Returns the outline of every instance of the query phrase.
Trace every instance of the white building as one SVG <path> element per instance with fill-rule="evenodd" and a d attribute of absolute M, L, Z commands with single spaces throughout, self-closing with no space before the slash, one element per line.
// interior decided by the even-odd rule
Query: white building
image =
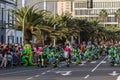
<path fill-rule="evenodd" d="M 51 0 L 46 0 L 45 7 L 44 6 L 44 0 L 25 0 L 25 6 L 31 6 L 37 3 L 40 3 L 34 6 L 36 7 L 40 10 L 46 9 L 47 10 L 52 12 L 53 14 L 54 12 L 54 5 L 55 7 L 55 12 L 57 12 L 57 2 L 56 1 L 58 0 L 56 0 L 55 1 L 55 5 L 53 1 L 54 1 L 54 0 L 53 0 L 49 1 Z M 20 8 L 22 7 L 22 0 L 18 0 L 17 4 L 19 9 Z"/>
<path fill-rule="evenodd" d="M 68 12 L 72 14 L 73 17 L 83 18 L 92 19 L 98 19 L 99 12 L 103 9 L 104 9 L 106 10 L 108 14 L 107 18 L 106 18 L 104 23 L 101 24 L 109 25 L 113 25 L 117 26 L 118 24 L 117 17 L 116 19 L 114 14 L 120 7 L 120 0 L 59 0 L 57 4 L 57 12 L 60 16 L 62 13 L 68 13 Z"/>
<path fill-rule="evenodd" d="M 11 26 L 13 26 L 13 24 L 15 24 L 14 18 L 15 18 L 13 14 L 7 11 L 10 9 L 15 9 L 17 5 L 17 0 L 0 0 L 0 42 L 8 44 L 9 43 L 21 43 L 21 32 L 20 31 L 12 30 L 7 29 Z"/>

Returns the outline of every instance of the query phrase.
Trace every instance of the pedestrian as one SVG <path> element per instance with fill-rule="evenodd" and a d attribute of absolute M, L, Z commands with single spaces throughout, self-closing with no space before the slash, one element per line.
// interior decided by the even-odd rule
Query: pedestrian
<path fill-rule="evenodd" d="M 2 46 L 2 52 L 1 50 L 2 54 L 2 61 L 0 67 L 2 67 L 6 68 L 7 62 L 7 55 L 9 47 L 7 45 L 3 45 L 5 46 Z"/>

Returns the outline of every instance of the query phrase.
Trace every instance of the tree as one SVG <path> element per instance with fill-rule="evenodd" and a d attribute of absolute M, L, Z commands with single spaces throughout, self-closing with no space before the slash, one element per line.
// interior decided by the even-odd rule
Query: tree
<path fill-rule="evenodd" d="M 13 27 L 20 30 L 22 30 L 23 18 L 26 12 L 27 11 L 28 11 L 25 17 L 25 24 L 24 22 L 25 26 L 24 28 L 25 32 L 25 38 L 29 40 L 32 40 L 33 36 L 38 37 L 36 38 L 40 38 L 42 31 L 49 31 L 50 33 L 50 28 L 48 26 L 40 25 L 43 23 L 44 15 L 47 15 L 47 11 L 43 11 L 43 10 L 40 11 L 36 9 L 34 9 L 34 6 L 30 8 L 28 7 L 23 7 L 20 9 L 14 10 L 12 11 L 13 13 L 16 17 L 16 25 Z M 28 10 L 29 8 L 29 12 Z"/>
<path fill-rule="evenodd" d="M 101 22 L 103 22 L 105 28 L 105 19 L 108 15 L 106 10 L 104 9 L 102 9 L 99 13 L 99 18 Z"/>

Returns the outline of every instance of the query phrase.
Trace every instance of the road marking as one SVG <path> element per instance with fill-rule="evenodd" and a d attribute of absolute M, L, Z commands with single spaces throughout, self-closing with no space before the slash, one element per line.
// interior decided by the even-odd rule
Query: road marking
<path fill-rule="evenodd" d="M 29 80 L 33 78 L 34 77 L 30 77 L 25 80 Z"/>
<path fill-rule="evenodd" d="M 50 70 L 46 71 L 49 72 L 50 72 Z"/>
<path fill-rule="evenodd" d="M 42 75 L 47 74 L 45 73 L 47 72 L 43 72 L 43 73 L 40 74 Z"/>
<path fill-rule="evenodd" d="M 86 79 L 91 75 L 87 75 L 83 78 Z"/>
<path fill-rule="evenodd" d="M 114 70 L 111 74 L 110 72 L 109 75 L 115 76 L 120 74 L 115 71 Z"/>
<path fill-rule="evenodd" d="M 102 61 L 101 63 L 106 63 L 106 61 Z"/>
<path fill-rule="evenodd" d="M 71 75 L 71 72 L 73 71 L 69 71 L 63 74 L 60 75 L 66 76 Z"/>
<path fill-rule="evenodd" d="M 78 65 L 80 66 L 84 66 L 86 64 L 83 63 L 81 64 Z"/>
<path fill-rule="evenodd" d="M 120 76 L 118 76 L 116 80 L 120 80 Z"/>
<path fill-rule="evenodd" d="M 39 77 L 41 75 L 35 75 L 35 77 Z"/>
<path fill-rule="evenodd" d="M 71 75 L 71 72 L 73 71 L 57 71 L 54 73 L 58 73 L 56 74 L 60 73 L 62 76 L 66 76 Z"/>
<path fill-rule="evenodd" d="M 107 55 L 95 68 L 90 72 L 94 72 L 102 63 L 102 61 L 104 61 L 107 57 Z"/>
<path fill-rule="evenodd" d="M 96 63 L 96 61 L 91 61 L 93 62 L 89 62 L 92 63 Z"/>
<path fill-rule="evenodd" d="M 70 72 L 72 71 L 55 71 L 55 73 L 63 73 Z"/>

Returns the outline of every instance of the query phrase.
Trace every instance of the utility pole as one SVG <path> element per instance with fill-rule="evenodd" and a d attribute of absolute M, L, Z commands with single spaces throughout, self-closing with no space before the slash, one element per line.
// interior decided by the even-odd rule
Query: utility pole
<path fill-rule="evenodd" d="M 25 14 L 23 18 L 22 31 L 22 47 L 24 44 L 24 29 L 25 25 L 24 24 L 24 20 L 26 15 Z M 22 0 L 22 7 L 25 7 L 25 0 Z M 26 12 L 26 14 L 27 14 L 27 13 Z"/>
<path fill-rule="evenodd" d="M 56 5 L 55 7 L 56 4 L 55 0 L 54 1 L 54 21 L 56 18 Z M 53 43 L 54 47 L 56 44 L 56 40 L 54 38 L 54 45 Z M 56 28 L 56 24 L 54 24 L 54 31 Z"/>

